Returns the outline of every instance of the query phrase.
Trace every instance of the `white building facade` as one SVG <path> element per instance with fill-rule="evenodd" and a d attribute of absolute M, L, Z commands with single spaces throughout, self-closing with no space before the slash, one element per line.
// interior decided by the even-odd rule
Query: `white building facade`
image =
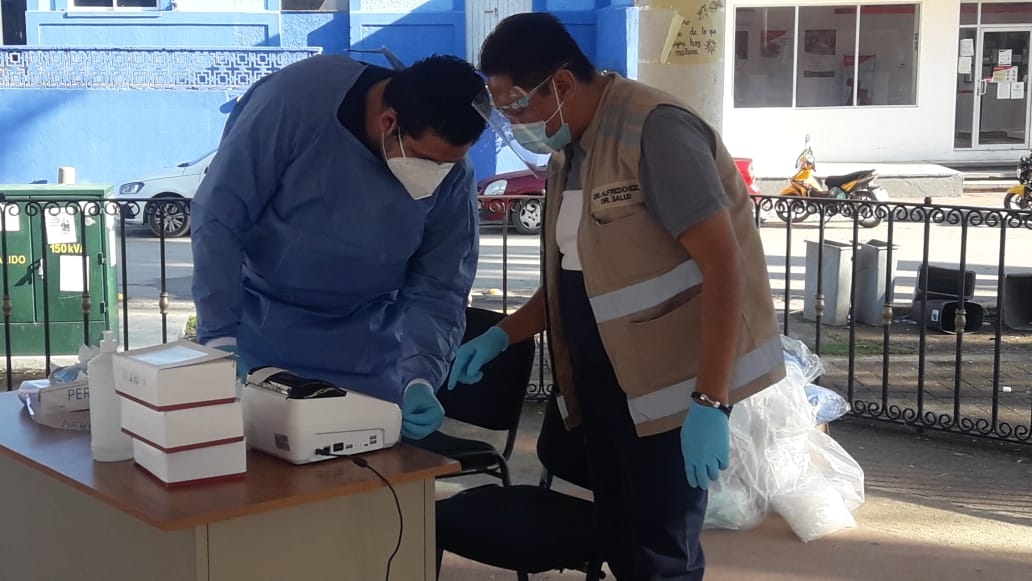
<path fill-rule="evenodd" d="M 964 2 L 960 0 L 856 1 L 731 0 L 727 2 L 722 131 L 730 149 L 737 155 L 753 157 L 758 175 L 780 175 L 789 170 L 809 134 L 819 159 L 827 162 L 904 163 L 1014 162 L 1029 149 L 1030 98 L 1028 82 L 1030 47 L 1032 40 L 1032 2 Z"/>

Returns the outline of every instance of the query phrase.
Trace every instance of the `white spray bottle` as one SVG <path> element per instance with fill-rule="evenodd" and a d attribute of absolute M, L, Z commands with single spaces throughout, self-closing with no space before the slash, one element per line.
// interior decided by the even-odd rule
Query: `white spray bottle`
<path fill-rule="evenodd" d="M 95 461 L 108 462 L 128 460 L 133 457 L 131 438 L 121 431 L 121 410 L 120 396 L 115 392 L 113 366 L 113 355 L 117 349 L 117 342 L 111 331 L 104 331 L 100 347 L 100 353 L 87 363 L 87 373 L 90 396 L 90 412 L 91 450 Z"/>

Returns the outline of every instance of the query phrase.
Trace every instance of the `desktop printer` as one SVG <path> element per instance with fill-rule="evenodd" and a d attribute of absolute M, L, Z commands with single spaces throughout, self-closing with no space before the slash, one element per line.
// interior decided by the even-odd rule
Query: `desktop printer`
<path fill-rule="evenodd" d="M 246 443 L 250 447 L 295 464 L 305 464 L 341 455 L 351 455 L 391 447 L 399 440 L 402 420 L 401 410 L 397 404 L 348 390 L 321 380 L 299 377 L 283 369 L 265 366 L 251 371 L 241 392 Z"/>

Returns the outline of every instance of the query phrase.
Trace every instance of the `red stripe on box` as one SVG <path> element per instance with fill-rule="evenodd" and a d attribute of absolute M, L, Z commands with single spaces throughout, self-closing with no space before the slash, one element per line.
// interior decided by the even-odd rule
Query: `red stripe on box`
<path fill-rule="evenodd" d="M 170 489 L 207 484 L 213 484 L 241 480 L 246 478 L 246 472 L 184 481 L 174 482 L 170 483 L 166 482 L 143 466 L 135 462 L 135 466 L 148 476 L 165 487 Z"/>
<path fill-rule="evenodd" d="M 119 396 L 155 411 L 162 412 L 177 411 L 187 409 L 232 403 L 236 401 L 236 397 L 227 398 L 216 400 L 211 400 L 200 402 L 196 402 L 163 406 L 157 406 L 120 391 L 116 390 L 116 392 Z"/>
<path fill-rule="evenodd" d="M 243 441 L 245 439 L 243 435 L 236 437 L 175 447 L 171 448 L 165 448 L 122 427 L 121 431 L 131 437 L 140 441 L 145 444 L 166 454 L 186 451 L 210 447 Z"/>

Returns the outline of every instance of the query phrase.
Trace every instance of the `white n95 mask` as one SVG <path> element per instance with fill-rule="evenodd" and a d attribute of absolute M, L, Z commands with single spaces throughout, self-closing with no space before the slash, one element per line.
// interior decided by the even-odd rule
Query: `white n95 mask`
<path fill-rule="evenodd" d="M 408 192 L 415 201 L 431 196 L 436 190 L 453 167 L 455 163 L 439 163 L 431 160 L 419 158 L 408 158 L 404 150 L 399 129 L 398 138 L 401 149 L 402 157 L 387 157 L 382 136 L 382 146 L 388 168 Z"/>

